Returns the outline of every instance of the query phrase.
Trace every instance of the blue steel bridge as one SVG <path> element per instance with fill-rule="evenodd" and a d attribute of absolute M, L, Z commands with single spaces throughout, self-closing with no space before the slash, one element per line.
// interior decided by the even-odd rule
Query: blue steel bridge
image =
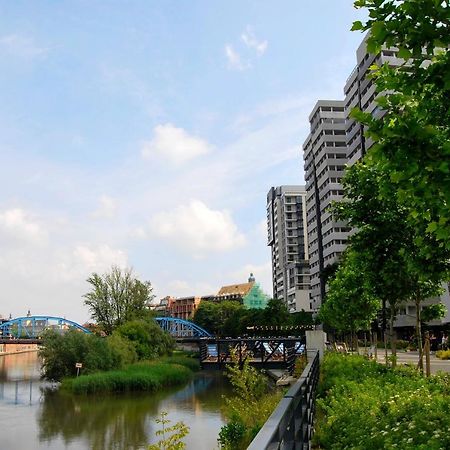
<path fill-rule="evenodd" d="M 85 333 L 91 333 L 88 329 L 77 323 L 68 319 L 59 317 L 39 315 L 35 316 L 19 317 L 0 324 L 0 339 L 13 339 L 38 340 L 44 331 L 48 329 L 52 329 L 60 332 L 64 332 L 70 329 L 76 329 Z M 210 333 L 193 323 L 182 319 L 166 317 L 157 317 L 155 319 L 162 329 L 170 334 L 175 338 L 187 339 L 192 338 L 196 339 L 204 337 L 211 337 Z"/>

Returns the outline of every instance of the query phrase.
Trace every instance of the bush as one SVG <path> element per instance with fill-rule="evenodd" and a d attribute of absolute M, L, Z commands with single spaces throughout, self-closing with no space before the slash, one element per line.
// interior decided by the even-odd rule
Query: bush
<path fill-rule="evenodd" d="M 395 448 L 431 450 L 450 447 L 450 436 L 448 432 L 450 425 L 450 400 L 448 394 L 449 381 L 447 377 L 424 379 L 410 368 L 394 369 L 387 368 L 358 356 L 334 354 L 327 354 L 322 367 L 320 387 L 321 398 L 317 400 L 318 416 L 314 440 L 322 449 L 391 449 Z"/>
<path fill-rule="evenodd" d="M 161 328 L 155 321 L 133 320 L 122 325 L 116 329 L 116 333 L 132 342 L 139 359 L 153 359 L 159 356 L 169 354 L 173 351 L 175 344 L 174 340 L 168 333 L 164 332 Z"/>
<path fill-rule="evenodd" d="M 244 450 L 254 438 L 275 408 L 279 402 L 282 396 L 282 390 L 269 391 L 267 379 L 254 368 L 249 365 L 245 360 L 243 366 L 240 370 L 238 363 L 227 367 L 228 372 L 227 375 L 233 387 L 234 396 L 226 399 L 226 405 L 224 409 L 224 413 L 228 420 L 228 424 L 222 427 L 219 437 L 219 443 L 224 450 Z"/>
<path fill-rule="evenodd" d="M 70 330 L 63 334 L 58 333 L 53 330 L 49 330 L 44 333 L 42 341 L 43 344 L 39 351 L 39 356 L 43 359 L 42 370 L 44 378 L 49 379 L 58 380 L 68 376 L 75 376 L 77 370 L 74 365 L 80 361 L 83 365 L 82 373 L 91 373 L 103 370 L 110 370 L 118 367 L 120 358 L 108 344 L 106 340 L 97 336 L 90 334 L 85 334 L 76 330 Z"/>
<path fill-rule="evenodd" d="M 440 350 L 436 352 L 436 356 L 441 359 L 446 360 L 450 359 L 450 350 Z"/>

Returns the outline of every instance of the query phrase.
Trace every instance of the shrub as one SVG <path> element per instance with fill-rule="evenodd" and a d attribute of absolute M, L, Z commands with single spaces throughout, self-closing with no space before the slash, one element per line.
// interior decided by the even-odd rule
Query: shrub
<path fill-rule="evenodd" d="M 245 361 L 241 369 L 237 363 L 227 367 L 227 375 L 233 387 L 234 392 L 234 396 L 230 398 L 226 398 L 226 405 L 224 409 L 224 413 L 228 420 L 228 424 L 223 427 L 219 436 L 219 443 L 223 449 L 237 450 L 246 449 L 249 443 L 251 442 L 275 408 L 281 398 L 282 394 L 281 390 L 269 391 L 267 379 L 254 368 L 249 365 L 248 361 Z"/>
<path fill-rule="evenodd" d="M 436 356 L 441 359 L 446 360 L 450 359 L 450 350 L 440 350 L 436 352 Z"/>
<path fill-rule="evenodd" d="M 391 369 L 366 360 L 358 356 L 349 355 L 327 354 L 322 367 L 320 397 L 317 402 L 318 412 L 314 441 L 323 449 L 392 449 L 396 448 L 407 449 L 431 450 L 450 447 L 449 426 L 450 400 L 448 394 L 449 382 L 448 375 L 424 380 L 415 370 L 409 368 Z"/>
<path fill-rule="evenodd" d="M 186 448 L 186 446 L 182 440 L 186 436 L 189 434 L 189 428 L 182 422 L 178 422 L 174 425 L 170 425 L 171 421 L 166 418 L 168 412 L 161 412 L 161 418 L 155 421 L 163 426 L 160 430 L 156 431 L 156 435 L 163 437 L 155 444 L 153 444 L 148 447 L 148 450 L 182 450 Z"/>
<path fill-rule="evenodd" d="M 68 376 L 76 376 L 76 371 L 75 364 L 79 362 L 83 364 L 83 373 L 92 373 L 101 370 L 109 370 L 118 367 L 118 358 L 108 344 L 106 340 L 97 336 L 90 334 L 85 334 L 76 330 L 70 330 L 63 334 L 58 333 L 53 330 L 49 330 L 44 333 L 39 354 L 43 360 L 42 369 L 44 378 L 58 380 Z"/>
<path fill-rule="evenodd" d="M 155 321 L 133 320 L 122 325 L 115 330 L 121 336 L 132 342 L 139 359 L 153 359 L 159 356 L 169 354 L 174 350 L 175 343 L 171 336 L 162 330 L 160 326 Z"/>

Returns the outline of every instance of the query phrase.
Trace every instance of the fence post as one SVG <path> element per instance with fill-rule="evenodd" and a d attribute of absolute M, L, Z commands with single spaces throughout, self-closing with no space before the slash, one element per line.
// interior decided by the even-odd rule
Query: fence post
<path fill-rule="evenodd" d="M 427 330 L 425 333 L 425 344 L 424 349 L 425 353 L 426 369 L 426 376 L 429 377 L 430 377 L 431 372 L 430 363 L 430 340 L 429 333 Z"/>
<path fill-rule="evenodd" d="M 322 360 L 324 355 L 326 343 L 326 333 L 321 330 L 306 330 L 306 349 L 313 350 L 319 350 L 319 359 Z"/>

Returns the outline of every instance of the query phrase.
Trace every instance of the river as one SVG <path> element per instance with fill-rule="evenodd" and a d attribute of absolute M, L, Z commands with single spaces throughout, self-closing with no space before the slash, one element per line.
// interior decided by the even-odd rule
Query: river
<path fill-rule="evenodd" d="M 199 372 L 185 387 L 165 389 L 157 393 L 142 393 L 122 395 L 78 396 L 61 393 L 50 384 L 40 380 L 40 364 L 36 353 L 0 356 L 0 430 L 1 448 L 10 450 L 59 449 L 76 450 L 94 449 L 99 450 L 141 449 L 158 440 L 154 433 L 161 427 L 155 421 L 162 411 L 166 411 L 172 423 L 182 421 L 191 429 L 189 434 L 184 440 L 189 450 L 212 450 L 218 448 L 217 437 L 220 429 L 224 422 L 220 409 L 223 403 L 223 395 L 230 394 L 230 386 L 219 372 Z"/>

